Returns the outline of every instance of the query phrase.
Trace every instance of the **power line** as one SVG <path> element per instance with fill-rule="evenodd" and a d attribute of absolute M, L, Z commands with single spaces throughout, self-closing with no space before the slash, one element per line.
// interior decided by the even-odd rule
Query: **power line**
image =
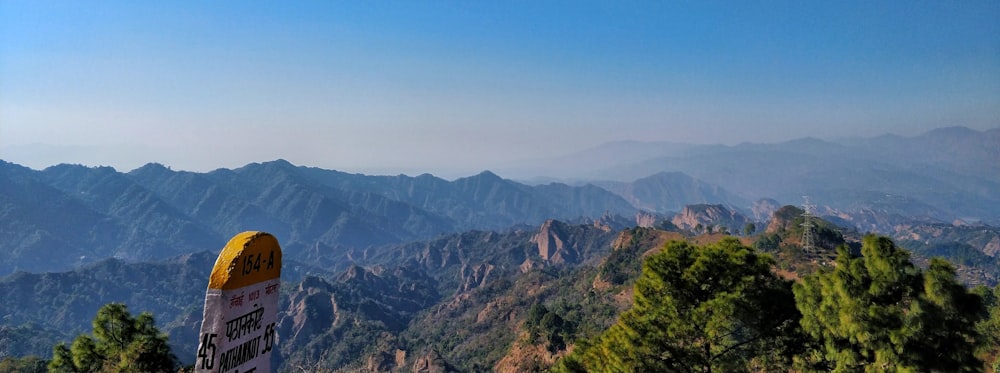
<path fill-rule="evenodd" d="M 804 211 L 802 215 L 803 219 L 803 223 L 801 225 L 803 228 L 802 240 L 801 241 L 803 250 L 808 253 L 812 253 L 816 251 L 813 228 L 816 227 L 812 221 L 815 205 L 811 203 L 808 196 L 803 196 L 805 201 L 802 206 Z"/>

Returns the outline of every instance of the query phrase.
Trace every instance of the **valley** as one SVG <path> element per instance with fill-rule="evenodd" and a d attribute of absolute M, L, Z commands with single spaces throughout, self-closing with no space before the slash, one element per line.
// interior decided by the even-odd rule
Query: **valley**
<path fill-rule="evenodd" d="M 263 229 L 278 237 L 286 255 L 278 325 L 279 365 L 282 371 L 524 371 L 549 369 L 579 341 L 596 337 L 632 306 L 633 287 L 645 258 L 675 240 L 707 245 L 731 236 L 775 258 L 774 272 L 795 280 L 831 263 L 839 244 L 855 251 L 866 233 L 886 235 L 911 252 L 916 265 L 925 269 L 936 256 L 954 264 L 959 280 L 968 286 L 995 286 L 1000 280 L 999 180 L 984 170 L 954 167 L 958 159 L 935 157 L 900 160 L 916 146 L 899 139 L 881 139 L 894 145 L 877 154 L 889 160 L 873 164 L 863 151 L 834 162 L 841 165 L 813 175 L 814 164 L 789 165 L 775 161 L 789 152 L 835 154 L 848 145 L 811 141 L 726 148 L 679 147 L 668 160 L 657 158 L 662 170 L 629 182 L 603 180 L 532 183 L 506 179 L 489 171 L 450 181 L 430 175 L 371 176 L 296 165 L 280 160 L 202 173 L 178 171 L 152 163 L 125 173 L 106 167 L 59 165 L 38 171 L 8 162 L 0 163 L 0 229 L 7 239 L 0 244 L 0 345 L 0 357 L 50 356 L 53 345 L 86 331 L 95 311 L 106 303 L 120 302 L 137 311 L 151 312 L 183 365 L 193 363 L 207 275 L 219 246 L 234 232 Z M 816 203 L 816 241 L 823 253 L 802 253 L 802 211 L 792 189 L 807 191 Z M 990 151 L 975 152 L 959 141 L 967 156 L 986 157 Z"/>

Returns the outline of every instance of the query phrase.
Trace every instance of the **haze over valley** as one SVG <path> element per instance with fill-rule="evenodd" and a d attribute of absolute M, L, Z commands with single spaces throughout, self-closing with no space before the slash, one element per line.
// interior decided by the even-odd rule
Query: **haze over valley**
<path fill-rule="evenodd" d="M 553 2 L 123 2 L 78 3 L 60 1 L 0 2 L 0 364 L 1 372 L 134 372 L 250 371 L 257 358 L 271 361 L 276 372 L 410 372 L 869 371 L 994 371 L 1000 364 L 1000 48 L 1000 4 L 993 2 L 677 2 L 659 3 Z M 211 270 L 221 263 L 228 279 L 238 261 L 218 260 L 222 247 L 233 237 L 269 237 L 264 273 L 243 257 L 243 276 L 268 275 L 264 307 L 259 291 L 227 299 Z M 206 305 L 238 312 L 223 334 L 201 328 Z"/>
<path fill-rule="evenodd" d="M 1000 228 L 999 130 L 978 131 L 952 126 L 913 137 L 886 136 L 837 142 L 807 139 L 783 143 L 704 146 L 654 143 L 614 143 L 567 157 L 533 163 L 537 172 L 556 163 L 565 182 L 516 182 L 489 171 L 448 181 L 430 174 L 385 176 L 346 173 L 276 160 L 203 173 L 175 170 L 154 162 L 124 173 L 113 168 L 63 164 L 36 170 L 5 161 L 0 167 L 4 215 L 0 289 L 10 299 L 22 299 L 4 309 L 6 339 L 26 334 L 38 335 L 38 348 L 13 343 L 4 354 L 45 354 L 49 343 L 86 324 L 86 310 L 116 300 L 160 315 L 177 351 L 190 351 L 196 338 L 202 282 L 214 260 L 213 252 L 232 232 L 263 230 L 279 236 L 287 259 L 284 280 L 292 287 L 282 331 L 288 335 L 282 358 L 297 362 L 321 361 L 350 370 L 369 356 L 357 350 L 365 342 L 340 339 L 326 347 L 353 352 L 333 360 L 328 355 L 303 355 L 302 347 L 341 327 L 297 319 L 302 307 L 320 307 L 300 292 L 327 292 L 338 302 L 363 302 L 375 298 L 388 314 L 357 310 L 361 319 L 377 317 L 381 329 L 398 336 L 431 332 L 439 319 L 426 311 L 507 281 L 527 281 L 537 270 L 580 271 L 575 277 L 614 263 L 607 248 L 621 246 L 624 232 L 637 228 L 679 237 L 722 233 L 758 240 L 785 229 L 774 227 L 781 211 L 793 211 L 809 194 L 816 216 L 847 239 L 869 232 L 890 236 L 911 250 L 918 261 L 942 255 L 958 265 L 959 278 L 969 284 L 995 285 L 1000 279 Z M 499 351 L 470 346 L 478 357 L 446 354 L 442 360 L 501 364 Z M 421 290 L 416 294 L 392 293 L 398 285 Z M 418 360 L 397 362 L 394 369 L 420 364 Z M 58 314 L 55 325 L 36 315 Z M 800 238 L 790 231 L 784 241 L 794 243 Z M 152 278 L 141 274 L 145 271 L 165 273 Z M 348 317 L 335 312 L 322 317 Z M 614 151 L 624 145 L 635 151 Z"/>

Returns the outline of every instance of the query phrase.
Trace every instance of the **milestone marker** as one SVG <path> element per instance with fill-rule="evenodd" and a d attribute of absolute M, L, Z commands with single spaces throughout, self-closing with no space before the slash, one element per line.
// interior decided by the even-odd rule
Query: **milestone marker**
<path fill-rule="evenodd" d="M 275 327 L 279 292 L 282 253 L 276 238 L 268 233 L 251 231 L 238 234 L 231 239 L 222 250 L 212 270 L 206 295 L 203 320 L 194 372 L 241 373 L 271 373 L 270 358 L 275 346 L 276 332 Z"/>

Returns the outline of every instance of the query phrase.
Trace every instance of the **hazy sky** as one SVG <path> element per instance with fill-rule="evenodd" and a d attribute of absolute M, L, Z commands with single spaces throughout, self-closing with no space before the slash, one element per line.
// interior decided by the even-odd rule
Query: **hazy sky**
<path fill-rule="evenodd" d="M 282 158 L 297 164 L 369 173 L 390 172 L 472 173 L 510 160 L 561 155 L 615 140 L 659 140 L 702 143 L 776 142 L 807 136 L 826 138 L 888 134 L 914 135 L 932 128 L 959 125 L 980 129 L 1000 127 L 1000 1 L 595 1 L 235 1 L 0 1 L 0 158 L 39 169 L 58 162 L 112 165 L 124 172 L 152 160 L 180 169 L 202 171 Z"/>

